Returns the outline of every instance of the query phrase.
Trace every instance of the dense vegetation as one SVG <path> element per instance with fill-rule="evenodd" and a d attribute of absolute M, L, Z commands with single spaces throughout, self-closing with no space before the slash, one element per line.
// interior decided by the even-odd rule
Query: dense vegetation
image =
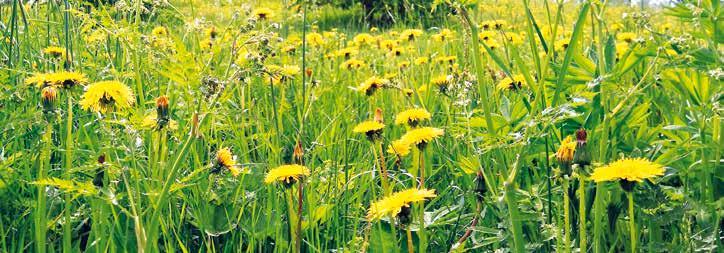
<path fill-rule="evenodd" d="M 560 2 L 544 0 L 452 1 L 200 1 L 196 0 L 30 1 L 0 0 L 0 252 L 629 252 L 721 252 L 723 203 L 722 128 L 722 14 L 719 0 L 685 0 L 667 7 L 631 6 L 603 1 Z"/>

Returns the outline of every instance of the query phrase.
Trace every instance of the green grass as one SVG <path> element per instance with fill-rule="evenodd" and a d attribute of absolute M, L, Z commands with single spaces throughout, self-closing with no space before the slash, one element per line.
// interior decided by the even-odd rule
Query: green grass
<path fill-rule="evenodd" d="M 31 6 L 15 1 L 0 5 L 0 246 L 0 252 L 222 252 L 447 252 L 485 252 L 503 249 L 514 252 L 582 251 L 587 252 L 721 252 L 722 179 L 721 80 L 721 14 L 719 1 L 692 1 L 667 8 L 631 8 L 608 2 L 503 1 L 468 5 L 455 0 L 445 8 L 456 12 L 440 13 L 442 27 L 412 27 L 401 22 L 383 30 L 370 30 L 358 6 L 348 10 L 326 5 L 257 1 L 176 1 L 165 7 L 131 1 L 122 9 L 73 1 L 51 1 Z M 24 83 L 33 75 L 64 70 L 81 72 L 92 82 L 116 79 L 130 88 L 135 95 L 132 107 L 101 113 L 84 110 L 80 105 L 85 87 L 59 88 L 52 110 L 44 109 L 41 88 Z M 667 167 L 664 175 L 638 183 L 629 194 L 615 182 L 595 182 L 589 177 L 594 170 L 623 157 L 642 157 Z M 400 138 L 411 127 L 394 124 L 395 114 L 410 108 L 425 108 L 433 117 L 421 125 L 445 129 L 445 134 L 403 158 L 387 152 L 390 143 Z M 419 176 L 424 174 L 424 188 L 436 190 L 437 198 L 412 204 L 409 225 L 399 225 L 395 216 L 374 222 L 367 219 L 369 205 L 391 193 L 423 185 Z M 587 130 L 587 145 L 574 151 L 588 153 L 590 164 L 573 165 L 569 170 L 555 158 L 561 141 L 581 128 Z M 347 59 L 334 53 L 355 44 L 354 36 L 365 32 L 381 40 L 397 40 L 400 57 L 373 43 L 358 46 L 355 57 L 366 64 L 356 71 L 339 66 Z M 263 183 L 267 172 L 279 165 L 303 164 L 312 171 L 290 187 Z M 143 125 L 144 117 L 157 112 L 156 99 L 168 96 L 170 124 L 160 131 Z M 386 125 L 377 143 L 351 130 L 360 122 L 373 119 L 378 108 Z M 230 147 L 238 166 L 249 172 L 236 176 L 217 164 L 216 152 Z M 369 96 L 353 89 L 372 76 L 385 77 L 391 81 Z M 505 20 L 491 41 L 478 38 L 482 22 Z M 506 76 L 518 76 L 525 85 L 512 91 L 495 88 Z M 299 67 L 276 81 L 267 72 L 276 68 L 270 65 Z M 249 20 L 261 6 L 273 10 L 271 20 Z M 456 32 L 452 40 L 436 41 L 432 37 L 445 27 Z M 410 42 L 399 37 L 407 29 L 422 29 L 425 33 Z M 66 53 L 58 58 L 42 52 L 48 46 L 60 46 Z M 324 34 L 326 43 L 320 47 L 305 38 L 312 33 Z M 442 75 L 450 76 L 444 93 L 431 82 Z M 169 35 L 152 35 L 153 28 L 163 26 Z M 454 63 L 434 61 L 440 56 L 455 56 Z M 638 38 L 628 44 L 622 37 L 628 32 Z M 505 39 L 512 33 L 520 36 L 520 43 Z M 428 57 L 429 63 L 415 64 L 418 57 Z M 216 38 L 212 40 L 206 31 L 214 26 Z M 381 178 L 383 168 L 390 178 Z"/>

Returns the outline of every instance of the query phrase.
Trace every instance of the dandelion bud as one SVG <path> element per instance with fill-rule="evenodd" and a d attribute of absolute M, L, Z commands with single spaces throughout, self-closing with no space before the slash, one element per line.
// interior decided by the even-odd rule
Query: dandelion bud
<path fill-rule="evenodd" d="M 587 133 L 585 129 L 582 128 L 576 131 L 576 146 L 574 154 L 573 162 L 578 165 L 582 167 L 587 166 L 585 165 L 590 165 L 591 161 L 591 155 L 588 149 L 587 144 Z"/>
<path fill-rule="evenodd" d="M 382 110 L 381 108 L 377 108 L 375 112 L 374 119 L 376 121 L 380 123 L 384 123 L 384 120 Z"/>
<path fill-rule="evenodd" d="M 164 96 L 161 96 L 157 98 L 156 103 L 157 109 L 156 107 L 157 115 L 157 123 L 158 129 L 161 129 L 167 125 L 169 121 L 168 108 L 169 104 L 168 97 Z"/>
<path fill-rule="evenodd" d="M 96 171 L 96 174 L 92 182 L 95 187 L 102 188 L 104 185 L 104 170 L 105 158 L 106 160 L 105 154 L 101 154 L 98 158 L 98 162 L 99 166 Z"/>
<path fill-rule="evenodd" d="M 303 160 L 304 153 L 304 149 L 303 148 L 300 140 L 298 140 L 294 148 L 293 155 L 293 156 L 297 163 L 302 164 Z"/>
<path fill-rule="evenodd" d="M 573 159 L 576 146 L 576 141 L 575 143 L 569 135 L 562 141 L 555 155 L 558 162 L 561 167 L 561 173 L 564 175 L 571 175 L 571 163 Z"/>
<path fill-rule="evenodd" d="M 57 98 L 57 90 L 51 86 L 46 86 L 48 87 L 43 88 L 41 92 L 43 111 L 47 114 L 52 114 L 52 111 L 53 113 L 55 109 L 55 105 Z"/>
<path fill-rule="evenodd" d="M 478 171 L 477 174 L 475 181 L 476 179 L 476 187 L 474 190 L 478 201 L 481 202 L 483 201 L 484 195 L 487 191 L 487 187 L 485 183 L 485 179 L 483 174 L 482 171 Z"/>

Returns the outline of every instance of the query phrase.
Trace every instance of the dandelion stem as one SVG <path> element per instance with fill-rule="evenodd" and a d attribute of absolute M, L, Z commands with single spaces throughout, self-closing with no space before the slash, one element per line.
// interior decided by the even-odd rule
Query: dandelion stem
<path fill-rule="evenodd" d="M 571 252 L 570 237 L 570 210 L 569 206 L 570 204 L 570 200 L 568 195 L 569 183 L 569 178 L 563 178 L 563 195 L 564 201 L 563 205 L 564 215 L 564 246 L 566 252 Z"/>
<path fill-rule="evenodd" d="M 69 174 L 72 167 L 72 151 L 73 147 L 72 134 L 72 123 L 73 119 L 72 102 L 72 92 L 69 92 L 68 95 L 67 109 L 66 124 L 66 140 L 65 165 L 66 173 L 64 173 L 69 179 Z M 64 252 L 70 252 L 72 245 L 71 238 L 72 240 L 71 227 L 72 225 L 70 221 L 71 202 L 71 198 L 70 194 L 64 194 L 64 212 L 63 235 L 63 248 Z"/>
<path fill-rule="evenodd" d="M 633 253 L 637 252 L 636 249 L 637 240 L 638 240 L 636 233 L 636 228 L 634 214 L 634 201 L 633 197 L 634 197 L 632 192 L 628 192 L 628 204 L 629 218 L 630 236 L 631 252 Z"/>
<path fill-rule="evenodd" d="M 586 223 L 586 215 L 585 184 L 585 178 L 580 171 L 579 174 L 579 212 L 580 216 L 579 221 L 579 225 L 580 247 L 580 252 L 587 252 L 587 246 Z"/>
<path fill-rule="evenodd" d="M 410 229 L 409 226 L 407 226 L 406 231 L 407 239 L 407 243 L 408 253 L 414 253 L 414 247 L 412 238 L 412 234 Z"/>
<path fill-rule="evenodd" d="M 297 252 L 301 252 L 302 236 L 302 222 L 303 200 L 303 181 L 301 178 L 298 183 L 299 183 L 298 194 L 297 218 L 296 237 L 296 248 Z"/>
<path fill-rule="evenodd" d="M 384 193 L 383 195 L 386 196 L 391 193 L 388 180 L 388 176 L 384 160 L 384 155 L 382 152 L 382 146 L 381 142 L 376 140 L 372 144 L 371 148 L 372 152 L 380 170 L 381 177 L 381 181 Z M 379 156 L 377 151 L 378 147 L 380 151 Z"/>
<path fill-rule="evenodd" d="M 37 204 L 34 219 L 35 223 L 36 247 L 37 252 L 42 253 L 46 252 L 46 238 L 47 232 L 46 209 L 46 195 L 45 190 L 46 186 L 43 184 L 38 184 L 38 189 Z M 47 173 L 46 166 L 50 166 L 50 153 L 52 145 L 52 135 L 53 129 L 52 124 L 47 124 L 43 139 L 45 146 L 39 158 L 38 166 L 38 173 L 37 180 L 39 181 L 44 179 Z"/>

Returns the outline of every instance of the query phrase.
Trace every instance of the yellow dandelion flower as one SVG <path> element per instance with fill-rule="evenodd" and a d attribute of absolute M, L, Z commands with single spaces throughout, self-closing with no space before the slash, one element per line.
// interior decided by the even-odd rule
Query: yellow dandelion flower
<path fill-rule="evenodd" d="M 403 208 L 409 208 L 412 203 L 423 201 L 436 197 L 435 190 L 423 189 L 415 189 L 413 188 L 397 192 L 378 201 L 370 205 L 367 216 L 368 220 L 372 221 L 374 220 L 378 220 L 384 217 L 394 217 L 401 213 Z"/>
<path fill-rule="evenodd" d="M 483 41 L 486 42 L 493 40 L 496 35 L 496 32 L 492 31 L 483 31 L 478 34 L 478 38 Z"/>
<path fill-rule="evenodd" d="M 615 46 L 616 54 L 616 58 L 617 60 L 622 58 L 630 49 L 630 47 L 628 43 L 617 43 Z"/>
<path fill-rule="evenodd" d="M 80 102 L 81 107 L 85 110 L 90 110 L 96 112 L 104 113 L 110 110 L 130 108 L 133 104 L 135 99 L 132 90 L 124 84 L 118 81 L 100 81 L 90 85 L 84 93 Z"/>
<path fill-rule="evenodd" d="M 61 47 L 54 46 L 50 46 L 43 49 L 43 53 L 46 55 L 48 55 L 54 58 L 65 58 L 66 53 L 66 49 Z"/>
<path fill-rule="evenodd" d="M 398 46 L 398 44 L 396 40 L 381 40 L 379 43 L 379 48 L 384 49 L 390 51 L 393 49 Z"/>
<path fill-rule="evenodd" d="M 454 38 L 455 34 L 452 30 L 448 29 L 442 29 L 439 33 L 431 36 L 434 41 L 441 42 L 452 40 Z"/>
<path fill-rule="evenodd" d="M 619 31 L 623 30 L 624 26 L 622 24 L 618 23 L 615 23 L 610 26 L 610 29 L 615 32 L 619 32 Z"/>
<path fill-rule="evenodd" d="M 422 35 L 424 33 L 423 30 L 419 29 L 405 29 L 400 35 L 400 40 L 407 41 L 411 41 L 416 39 Z"/>
<path fill-rule="evenodd" d="M 264 181 L 267 184 L 271 184 L 277 182 L 283 183 L 288 186 L 294 183 L 304 176 L 310 175 L 309 169 L 301 165 L 292 164 L 290 165 L 283 165 L 275 168 L 269 171 L 266 175 Z"/>
<path fill-rule="evenodd" d="M 53 82 L 53 84 L 57 86 L 61 86 L 65 88 L 69 88 L 78 85 L 84 85 L 88 83 L 88 80 L 84 74 L 76 72 L 63 71 L 57 72 L 49 75 L 49 79 Z"/>
<path fill-rule="evenodd" d="M 493 28 L 498 30 L 502 30 L 503 29 L 507 26 L 507 22 L 504 20 L 493 20 L 492 25 L 493 23 Z"/>
<path fill-rule="evenodd" d="M 216 164 L 229 170 L 234 177 L 238 176 L 241 172 L 236 163 L 236 161 L 230 149 L 228 148 L 222 148 L 217 151 L 216 156 Z"/>
<path fill-rule="evenodd" d="M 366 65 L 364 61 L 357 59 L 353 59 L 355 58 L 351 59 L 350 59 L 343 62 L 340 67 L 349 70 L 355 70 L 363 67 Z"/>
<path fill-rule="evenodd" d="M 635 41 L 637 39 L 637 35 L 635 33 L 629 32 L 623 32 L 616 35 L 616 39 L 621 42 L 631 43 Z"/>
<path fill-rule="evenodd" d="M 568 38 L 569 39 L 564 39 L 555 41 L 554 46 L 555 51 L 559 52 L 567 50 L 570 44 L 570 39 Z"/>
<path fill-rule="evenodd" d="M 394 140 L 396 141 L 392 141 L 392 142 L 388 148 L 387 152 L 391 154 L 394 154 L 400 156 L 406 156 L 410 153 L 411 149 L 411 144 L 407 142 L 404 140 Z"/>
<path fill-rule="evenodd" d="M 207 28 L 204 33 L 205 33 L 205 37 L 212 40 L 217 38 L 216 37 L 218 36 L 218 32 L 216 28 L 217 27 L 212 26 L 208 28 Z"/>
<path fill-rule="evenodd" d="M 382 88 L 389 83 L 389 80 L 373 76 L 368 79 L 359 85 L 356 89 L 356 90 L 364 93 L 369 96 L 373 95 L 376 90 L 380 88 Z"/>
<path fill-rule="evenodd" d="M 508 42 L 513 45 L 522 45 L 523 43 L 523 39 L 519 34 L 511 33 L 507 33 L 506 36 Z"/>
<path fill-rule="evenodd" d="M 379 140 L 381 137 L 382 131 L 385 126 L 385 125 L 377 121 L 365 121 L 358 124 L 353 128 L 353 132 L 356 133 L 364 133 L 370 141 L 372 141 Z"/>
<path fill-rule="evenodd" d="M 47 86 L 54 86 L 66 88 L 70 88 L 76 85 L 84 85 L 88 83 L 88 79 L 86 78 L 84 74 L 76 72 L 60 71 L 62 72 L 48 73 L 37 73 L 30 77 L 25 80 L 26 85 L 34 85 L 40 88 Z"/>
<path fill-rule="evenodd" d="M 444 134 L 444 130 L 442 129 L 430 127 L 421 127 L 423 128 L 418 128 L 407 131 L 401 138 L 401 140 L 408 143 L 417 145 L 421 149 L 425 147 L 427 143 L 428 143 Z"/>
<path fill-rule="evenodd" d="M 414 62 L 415 65 L 420 65 L 427 64 L 429 61 L 428 57 L 419 57 L 415 59 Z"/>
<path fill-rule="evenodd" d="M 405 48 L 401 47 L 396 47 L 391 50 L 390 49 L 389 55 L 394 56 L 402 56 L 405 52 Z"/>
<path fill-rule="evenodd" d="M 396 65 L 398 65 L 398 68 L 403 69 L 407 68 L 410 64 L 410 62 L 408 61 L 404 61 L 400 62 Z"/>
<path fill-rule="evenodd" d="M 435 85 L 443 93 L 447 91 L 447 88 L 451 82 L 451 76 L 445 75 L 441 75 L 436 77 L 435 77 L 431 80 L 431 84 Z"/>
<path fill-rule="evenodd" d="M 523 75 L 514 75 L 511 77 L 507 77 L 503 79 L 498 83 L 496 87 L 500 90 L 518 90 L 526 86 L 527 85 Z"/>
<path fill-rule="evenodd" d="M 308 44 L 314 47 L 324 46 L 325 42 L 323 35 L 319 33 L 315 32 L 314 32 L 306 35 L 306 40 Z"/>
<path fill-rule="evenodd" d="M 48 74 L 44 73 L 36 73 L 31 76 L 25 79 L 25 84 L 28 85 L 34 85 L 40 88 L 41 87 L 52 85 L 48 82 Z"/>
<path fill-rule="evenodd" d="M 252 14 L 255 17 L 260 20 L 266 20 L 271 18 L 272 16 L 273 18 L 274 13 L 270 8 L 262 7 L 255 9 Z"/>
<path fill-rule="evenodd" d="M 375 121 L 365 121 L 358 124 L 353 128 L 353 132 L 358 133 L 368 133 L 370 132 L 382 130 L 385 126 L 385 125 L 379 122 Z"/>
<path fill-rule="evenodd" d="M 427 110 L 420 108 L 416 108 L 412 109 L 408 109 L 397 114 L 395 120 L 395 124 L 407 124 L 413 127 L 417 126 L 421 121 L 431 119 L 431 114 Z"/>
<path fill-rule="evenodd" d="M 664 167 L 661 165 L 650 161 L 644 158 L 625 158 L 611 163 L 605 166 L 596 168 L 590 178 L 596 182 L 608 181 L 623 180 L 630 182 L 640 182 L 647 179 L 663 175 L 664 173 Z"/>
<path fill-rule="evenodd" d="M 150 113 L 143 118 L 140 123 L 142 128 L 147 129 L 159 129 L 160 127 L 157 112 L 152 112 L 154 113 Z M 177 130 L 178 128 L 178 122 L 174 120 L 169 120 L 167 124 L 168 129 L 171 130 Z"/>
<path fill-rule="evenodd" d="M 359 52 L 359 50 L 355 47 L 348 47 L 346 48 L 345 48 L 335 51 L 334 55 L 338 57 L 343 57 L 347 59 L 358 54 Z"/>
<path fill-rule="evenodd" d="M 374 44 L 375 40 L 375 37 L 368 33 L 359 33 L 361 34 L 357 34 L 353 39 L 353 42 L 358 46 L 370 45 Z"/>
<path fill-rule="evenodd" d="M 168 31 L 166 27 L 162 26 L 158 26 L 152 29 L 152 34 L 157 37 L 164 37 L 168 35 Z"/>
<path fill-rule="evenodd" d="M 492 40 L 492 39 L 488 41 L 483 41 L 484 45 L 485 45 L 492 50 L 495 50 L 502 47 L 500 45 L 496 40 Z M 480 48 L 483 49 L 480 51 L 484 52 L 488 52 L 483 48 Z"/>
<path fill-rule="evenodd" d="M 494 28 L 495 24 L 495 22 L 493 21 L 484 21 L 478 26 L 484 30 L 490 30 Z"/>

